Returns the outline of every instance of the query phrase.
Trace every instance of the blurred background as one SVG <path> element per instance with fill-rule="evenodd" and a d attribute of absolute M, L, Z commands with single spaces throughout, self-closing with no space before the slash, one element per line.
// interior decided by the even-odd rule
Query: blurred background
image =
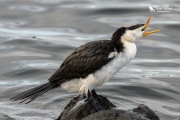
<path fill-rule="evenodd" d="M 76 95 L 65 92 L 60 89 L 53 90 L 45 94 L 29 104 L 20 104 L 10 101 L 9 98 L 23 91 L 39 85 L 46 82 L 48 78 L 52 75 L 66 57 L 77 47 L 85 43 L 95 40 L 110 39 L 113 32 L 118 28 L 122 26 L 130 26 L 134 24 L 143 23 L 148 19 L 150 15 L 154 16 L 148 29 L 161 29 L 160 33 L 153 34 L 137 42 L 137 55 L 133 60 L 116 74 L 112 80 L 97 89 L 98 93 L 109 98 L 119 109 L 130 109 L 140 104 L 146 104 L 155 111 L 162 120 L 179 120 L 180 116 L 180 33 L 180 0 L 143 0 L 145 1 L 138 0 L 134 1 L 130 0 L 0 0 L 0 120 L 7 120 L 52 120 L 58 117 L 61 112 L 70 99 Z"/>

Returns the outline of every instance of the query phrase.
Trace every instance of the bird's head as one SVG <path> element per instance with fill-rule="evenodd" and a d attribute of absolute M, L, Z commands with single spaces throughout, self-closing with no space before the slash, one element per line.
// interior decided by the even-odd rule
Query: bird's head
<path fill-rule="evenodd" d="M 160 30 L 158 30 L 146 31 L 147 28 L 149 24 L 151 19 L 152 19 L 152 16 L 150 16 L 150 17 L 146 23 L 144 24 L 139 24 L 133 25 L 129 27 L 122 27 L 118 29 L 113 33 L 112 38 L 111 40 L 115 42 L 117 40 L 122 40 L 130 42 L 134 42 L 138 40 L 142 37 L 148 36 L 148 35 L 153 33 L 160 32 Z"/>

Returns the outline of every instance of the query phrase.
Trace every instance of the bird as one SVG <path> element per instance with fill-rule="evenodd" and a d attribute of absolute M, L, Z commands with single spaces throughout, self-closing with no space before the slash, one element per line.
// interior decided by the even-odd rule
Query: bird
<path fill-rule="evenodd" d="M 68 92 L 75 92 L 79 95 L 83 96 L 87 98 L 92 101 L 92 105 L 96 111 L 102 110 L 101 106 L 98 103 L 94 98 L 94 95 L 96 95 L 95 89 L 105 83 L 110 79 L 124 66 L 128 63 L 135 57 L 137 50 L 135 42 L 141 38 L 149 35 L 153 33 L 160 32 L 160 30 L 146 31 L 152 17 L 151 15 L 148 20 L 143 24 L 137 24 L 127 27 L 121 27 L 116 30 L 112 35 L 111 40 L 102 40 L 92 41 L 81 46 L 77 48 L 66 58 L 60 66 L 55 72 L 48 80 L 48 82 L 38 86 L 30 89 L 15 96 L 10 99 L 14 101 L 21 100 L 21 104 L 23 102 L 29 103 L 35 99 L 48 91 L 59 87 Z"/>

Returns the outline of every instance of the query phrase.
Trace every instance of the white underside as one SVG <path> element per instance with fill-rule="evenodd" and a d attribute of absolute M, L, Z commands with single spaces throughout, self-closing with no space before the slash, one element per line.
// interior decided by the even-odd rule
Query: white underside
<path fill-rule="evenodd" d="M 82 94 L 87 94 L 88 90 L 92 90 L 106 82 L 111 78 L 125 65 L 130 62 L 131 59 L 135 57 L 136 53 L 136 47 L 135 43 L 124 41 L 123 44 L 125 48 L 124 52 L 120 52 L 119 54 L 114 54 L 117 56 L 114 59 L 104 66 L 99 70 L 94 73 L 89 75 L 84 79 L 73 79 L 67 82 L 65 82 L 61 84 L 61 88 L 69 92 L 80 92 Z"/>

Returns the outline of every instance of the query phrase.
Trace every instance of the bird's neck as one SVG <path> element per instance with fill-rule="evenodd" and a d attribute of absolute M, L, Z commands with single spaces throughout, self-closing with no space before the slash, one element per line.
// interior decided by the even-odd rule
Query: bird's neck
<path fill-rule="evenodd" d="M 121 41 L 123 45 L 123 49 L 124 47 L 123 52 L 127 55 L 125 56 L 129 56 L 129 59 L 131 59 L 135 57 L 137 51 L 136 44 L 134 42 L 130 42 L 125 40 L 121 40 Z"/>
<path fill-rule="evenodd" d="M 112 45 L 114 46 L 118 53 L 123 52 L 124 47 L 123 46 L 123 42 L 122 44 L 121 40 L 111 40 Z"/>
<path fill-rule="evenodd" d="M 133 56 L 130 57 L 134 57 L 136 53 L 137 49 L 136 50 L 136 46 L 134 42 L 126 41 L 128 40 L 122 38 L 118 40 L 111 40 L 112 45 L 114 46 L 118 53 L 124 52 Z"/>

